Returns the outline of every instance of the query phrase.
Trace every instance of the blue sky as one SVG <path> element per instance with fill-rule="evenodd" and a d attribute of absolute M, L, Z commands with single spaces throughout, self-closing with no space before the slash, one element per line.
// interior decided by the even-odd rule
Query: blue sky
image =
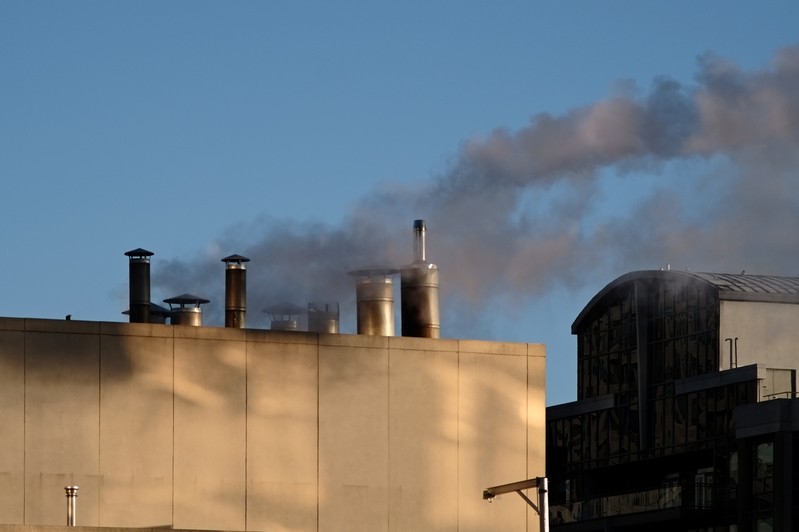
<path fill-rule="evenodd" d="M 251 298 L 248 326 L 267 326 L 259 307 L 276 298 L 313 298 L 318 294 L 289 290 L 306 276 L 316 292 L 349 279 L 321 273 L 374 261 L 398 265 L 411 258 L 410 229 L 414 218 L 428 219 L 428 256 L 441 267 L 443 336 L 547 343 L 549 405 L 576 399 L 576 349 L 569 325 L 601 286 L 629 270 L 667 267 L 799 275 L 794 233 L 799 209 L 796 169 L 797 114 L 795 92 L 799 5 L 794 2 L 353 2 L 50 2 L 6 0 L 0 3 L 0 214 L 3 233 L 0 316 L 123 321 L 127 302 L 127 250 L 142 247 L 153 251 L 154 301 L 189 291 L 212 299 L 207 320 L 219 319 L 224 278 L 221 258 L 235 252 L 250 256 L 250 289 L 271 286 Z M 339 288 L 346 332 L 354 330 L 347 298 Z"/>

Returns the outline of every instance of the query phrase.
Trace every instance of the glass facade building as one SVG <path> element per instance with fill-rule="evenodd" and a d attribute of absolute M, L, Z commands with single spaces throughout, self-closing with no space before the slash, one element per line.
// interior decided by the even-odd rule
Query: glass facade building
<path fill-rule="evenodd" d="M 792 530 L 799 522 L 796 502 L 775 506 L 775 456 L 792 467 L 780 486 L 793 486 L 793 461 L 785 462 L 795 448 L 776 436 L 774 422 L 748 437 L 740 433 L 742 406 L 753 421 L 763 417 L 750 409 L 767 400 L 769 404 L 794 403 L 799 321 L 799 278 L 664 271 L 628 273 L 612 282 L 593 298 L 576 319 L 571 330 L 577 337 L 577 401 L 547 408 L 547 469 L 552 527 L 559 530 L 636 530 L 645 525 L 651 530 Z"/>

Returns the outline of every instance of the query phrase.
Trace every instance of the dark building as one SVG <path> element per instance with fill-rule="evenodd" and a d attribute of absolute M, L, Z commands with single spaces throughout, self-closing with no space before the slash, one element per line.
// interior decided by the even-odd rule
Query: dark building
<path fill-rule="evenodd" d="M 799 466 L 799 404 L 795 398 L 795 375 L 799 362 L 799 278 L 668 271 L 643 271 L 626 274 L 610 283 L 591 300 L 571 326 L 578 343 L 578 401 L 547 408 L 547 469 L 552 529 L 567 531 L 613 530 L 762 531 L 799 529 L 799 498 L 793 488 Z"/>

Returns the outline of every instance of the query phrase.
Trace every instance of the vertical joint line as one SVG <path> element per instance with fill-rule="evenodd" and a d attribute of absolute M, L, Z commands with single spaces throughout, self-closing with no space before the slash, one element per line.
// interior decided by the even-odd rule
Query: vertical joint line
<path fill-rule="evenodd" d="M 249 343 L 247 340 L 245 331 L 244 353 L 245 357 L 244 365 L 245 377 L 244 389 L 245 397 L 244 396 L 245 408 L 244 423 L 245 427 L 244 450 L 244 529 L 248 531 L 248 504 L 249 500 L 248 495 L 248 481 L 249 445 L 249 427 L 248 423 L 249 419 L 249 366 L 248 367 L 249 357 L 248 349 Z"/>
<path fill-rule="evenodd" d="M 317 360 L 316 369 L 317 369 L 316 382 L 316 468 L 316 529 L 320 530 L 320 444 L 321 440 L 320 435 L 320 395 L 321 387 L 320 380 L 321 376 L 320 374 L 321 358 L 320 354 L 321 350 L 321 334 L 317 334 L 317 347 L 316 354 Z"/>
<path fill-rule="evenodd" d="M 22 360 L 23 382 L 23 484 L 22 497 L 23 501 L 22 516 L 22 522 L 25 526 L 27 515 L 26 509 L 27 479 L 27 335 L 27 326 L 23 333 L 23 353 Z M 24 323 L 27 325 L 27 319 Z"/>

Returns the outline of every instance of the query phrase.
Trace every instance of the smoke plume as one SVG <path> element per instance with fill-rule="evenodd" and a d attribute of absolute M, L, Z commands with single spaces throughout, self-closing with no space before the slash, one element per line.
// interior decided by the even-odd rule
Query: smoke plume
<path fill-rule="evenodd" d="M 665 77 L 654 80 L 648 92 L 631 88 L 558 116 L 540 113 L 517 131 L 499 129 L 461 145 L 447 170 L 420 187 L 387 186 L 361 199 L 339 226 L 264 219 L 230 229 L 217 245 L 214 256 L 189 262 L 175 261 L 154 268 L 154 285 L 166 294 L 198 292 L 218 303 L 214 312 L 221 323 L 224 281 L 220 258 L 235 251 L 252 259 L 247 268 L 250 313 L 277 302 L 340 301 L 343 309 L 353 301 L 353 282 L 345 272 L 369 266 L 400 266 L 412 260 L 411 229 L 414 218 L 427 219 L 429 259 L 441 268 L 442 334 L 447 337 L 446 315 L 478 317 L 480 309 L 499 304 L 521 304 L 555 287 L 578 287 L 587 280 L 610 279 L 627 271 L 672 265 L 696 270 L 794 275 L 799 274 L 799 251 L 792 238 L 799 219 L 799 46 L 779 51 L 765 70 L 748 72 L 712 54 L 701 55 L 694 83 L 686 84 Z M 264 318 L 248 317 L 250 327 Z"/>

